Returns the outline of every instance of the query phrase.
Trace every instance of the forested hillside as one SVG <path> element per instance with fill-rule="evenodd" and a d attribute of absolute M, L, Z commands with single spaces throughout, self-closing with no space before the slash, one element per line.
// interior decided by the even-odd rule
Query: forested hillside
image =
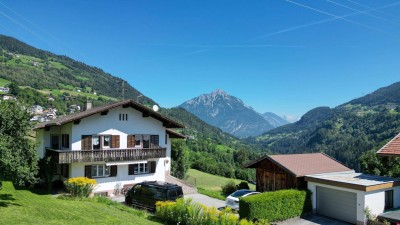
<path fill-rule="evenodd" d="M 59 56 L 52 53 L 34 48 L 13 38 L 0 35 L 0 77 L 5 82 L 11 82 L 16 87 L 15 94 L 19 101 L 28 106 L 35 105 L 40 105 L 46 108 L 56 108 L 59 116 L 68 113 L 68 107 L 73 104 L 82 106 L 89 97 L 95 107 L 117 101 L 121 98 L 121 79 L 106 73 L 99 69 L 74 60 L 65 56 Z M 254 179 L 254 171 L 241 168 L 242 164 L 259 156 L 253 148 L 240 142 L 237 138 L 223 132 L 219 129 L 207 124 L 192 114 L 181 108 L 174 108 L 170 109 L 161 109 L 162 113 L 185 124 L 188 128 L 179 131 L 189 136 L 187 143 L 190 150 L 189 163 L 192 167 L 202 171 L 229 177 L 235 177 L 248 180 Z M 128 84 L 125 84 L 125 98 L 130 98 L 136 100 L 141 93 Z M 139 98 L 140 103 L 151 106 L 156 103 L 144 95 Z M 49 97 L 55 99 L 50 101 Z"/>
<path fill-rule="evenodd" d="M 21 86 L 29 86 L 38 90 L 61 90 L 61 92 L 68 91 L 78 91 L 88 93 L 95 93 L 99 96 L 103 95 L 115 98 L 120 98 L 122 91 L 122 79 L 105 72 L 98 68 L 89 66 L 81 62 L 76 61 L 66 56 L 55 55 L 55 54 L 32 47 L 14 38 L 6 36 L 0 35 L 0 78 L 15 82 Z M 124 86 L 125 92 L 125 98 L 137 99 L 135 98 L 142 94 L 126 82 Z M 140 98 L 141 102 L 147 104 L 154 104 L 154 101 L 144 96 Z"/>
<path fill-rule="evenodd" d="M 303 116 L 300 121 L 270 131 L 254 139 L 247 139 L 248 143 L 254 143 L 259 144 L 264 148 L 275 153 L 292 153 L 315 152 L 323 152 L 333 157 L 351 167 L 357 169 L 360 155 L 368 150 L 380 148 L 387 141 L 400 132 L 400 83 L 396 83 L 387 87 L 378 90 L 361 98 L 356 99 L 332 109 L 325 107 L 312 110 Z"/>

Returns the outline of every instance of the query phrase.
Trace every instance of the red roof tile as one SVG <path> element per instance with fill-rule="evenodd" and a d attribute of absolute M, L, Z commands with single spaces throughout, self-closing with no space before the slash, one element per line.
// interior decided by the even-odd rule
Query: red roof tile
<path fill-rule="evenodd" d="M 378 155 L 387 156 L 400 156 L 400 134 L 399 134 L 395 137 L 379 150 L 377 152 Z"/>
<path fill-rule="evenodd" d="M 259 163 L 264 160 L 270 160 L 275 163 L 283 169 L 291 173 L 297 177 L 302 177 L 306 175 L 326 173 L 337 172 L 352 171 L 351 169 L 345 166 L 339 162 L 326 155 L 322 153 L 307 153 L 305 154 L 296 154 L 274 155 L 267 155 L 251 163 L 246 166 L 248 168 L 257 168 Z"/>

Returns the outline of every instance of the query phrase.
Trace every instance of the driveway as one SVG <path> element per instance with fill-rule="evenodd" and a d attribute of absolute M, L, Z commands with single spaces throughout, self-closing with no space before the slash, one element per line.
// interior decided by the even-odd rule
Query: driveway
<path fill-rule="evenodd" d="M 350 225 L 350 224 L 345 222 L 333 219 L 330 218 L 317 215 L 310 215 L 302 218 L 298 218 L 292 219 L 285 221 L 277 223 L 277 225 Z"/>
<path fill-rule="evenodd" d="M 201 194 L 197 193 L 195 194 L 188 194 L 184 196 L 185 199 L 190 198 L 194 201 L 192 202 L 197 202 L 209 207 L 216 207 L 217 209 L 223 207 L 225 207 L 225 201 L 220 200 L 218 199 L 212 198 L 208 196 Z"/>
<path fill-rule="evenodd" d="M 215 208 L 225 207 L 225 201 L 224 201 L 209 197 L 205 195 L 196 193 L 197 194 L 190 194 L 184 195 L 184 197 L 185 199 L 190 198 L 194 201 L 192 202 L 197 202 L 209 207 L 217 207 Z M 115 196 L 111 198 L 114 201 L 123 203 L 124 201 L 125 203 L 125 197 L 123 196 Z"/>

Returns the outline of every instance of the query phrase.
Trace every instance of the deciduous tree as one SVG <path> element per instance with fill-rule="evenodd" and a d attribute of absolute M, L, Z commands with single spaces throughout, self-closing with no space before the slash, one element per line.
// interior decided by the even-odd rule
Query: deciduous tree
<path fill-rule="evenodd" d="M 2 101 L 0 104 L 0 180 L 10 180 L 14 182 L 14 184 L 20 185 L 29 184 L 34 184 L 36 180 L 35 176 L 37 172 L 37 154 L 35 150 L 34 145 L 27 137 L 28 133 L 30 130 L 31 126 L 29 122 L 29 115 L 23 107 L 16 101 Z"/>

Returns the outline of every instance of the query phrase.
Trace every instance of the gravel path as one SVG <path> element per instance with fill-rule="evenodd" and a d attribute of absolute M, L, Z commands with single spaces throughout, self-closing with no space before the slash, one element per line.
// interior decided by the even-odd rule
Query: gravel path
<path fill-rule="evenodd" d="M 217 207 L 215 208 L 225 207 L 225 201 L 220 200 L 218 199 L 212 198 L 208 196 L 201 194 L 195 193 L 197 194 L 188 194 L 184 196 L 185 199 L 190 198 L 194 201 L 192 202 L 197 202 L 209 207 Z"/>

